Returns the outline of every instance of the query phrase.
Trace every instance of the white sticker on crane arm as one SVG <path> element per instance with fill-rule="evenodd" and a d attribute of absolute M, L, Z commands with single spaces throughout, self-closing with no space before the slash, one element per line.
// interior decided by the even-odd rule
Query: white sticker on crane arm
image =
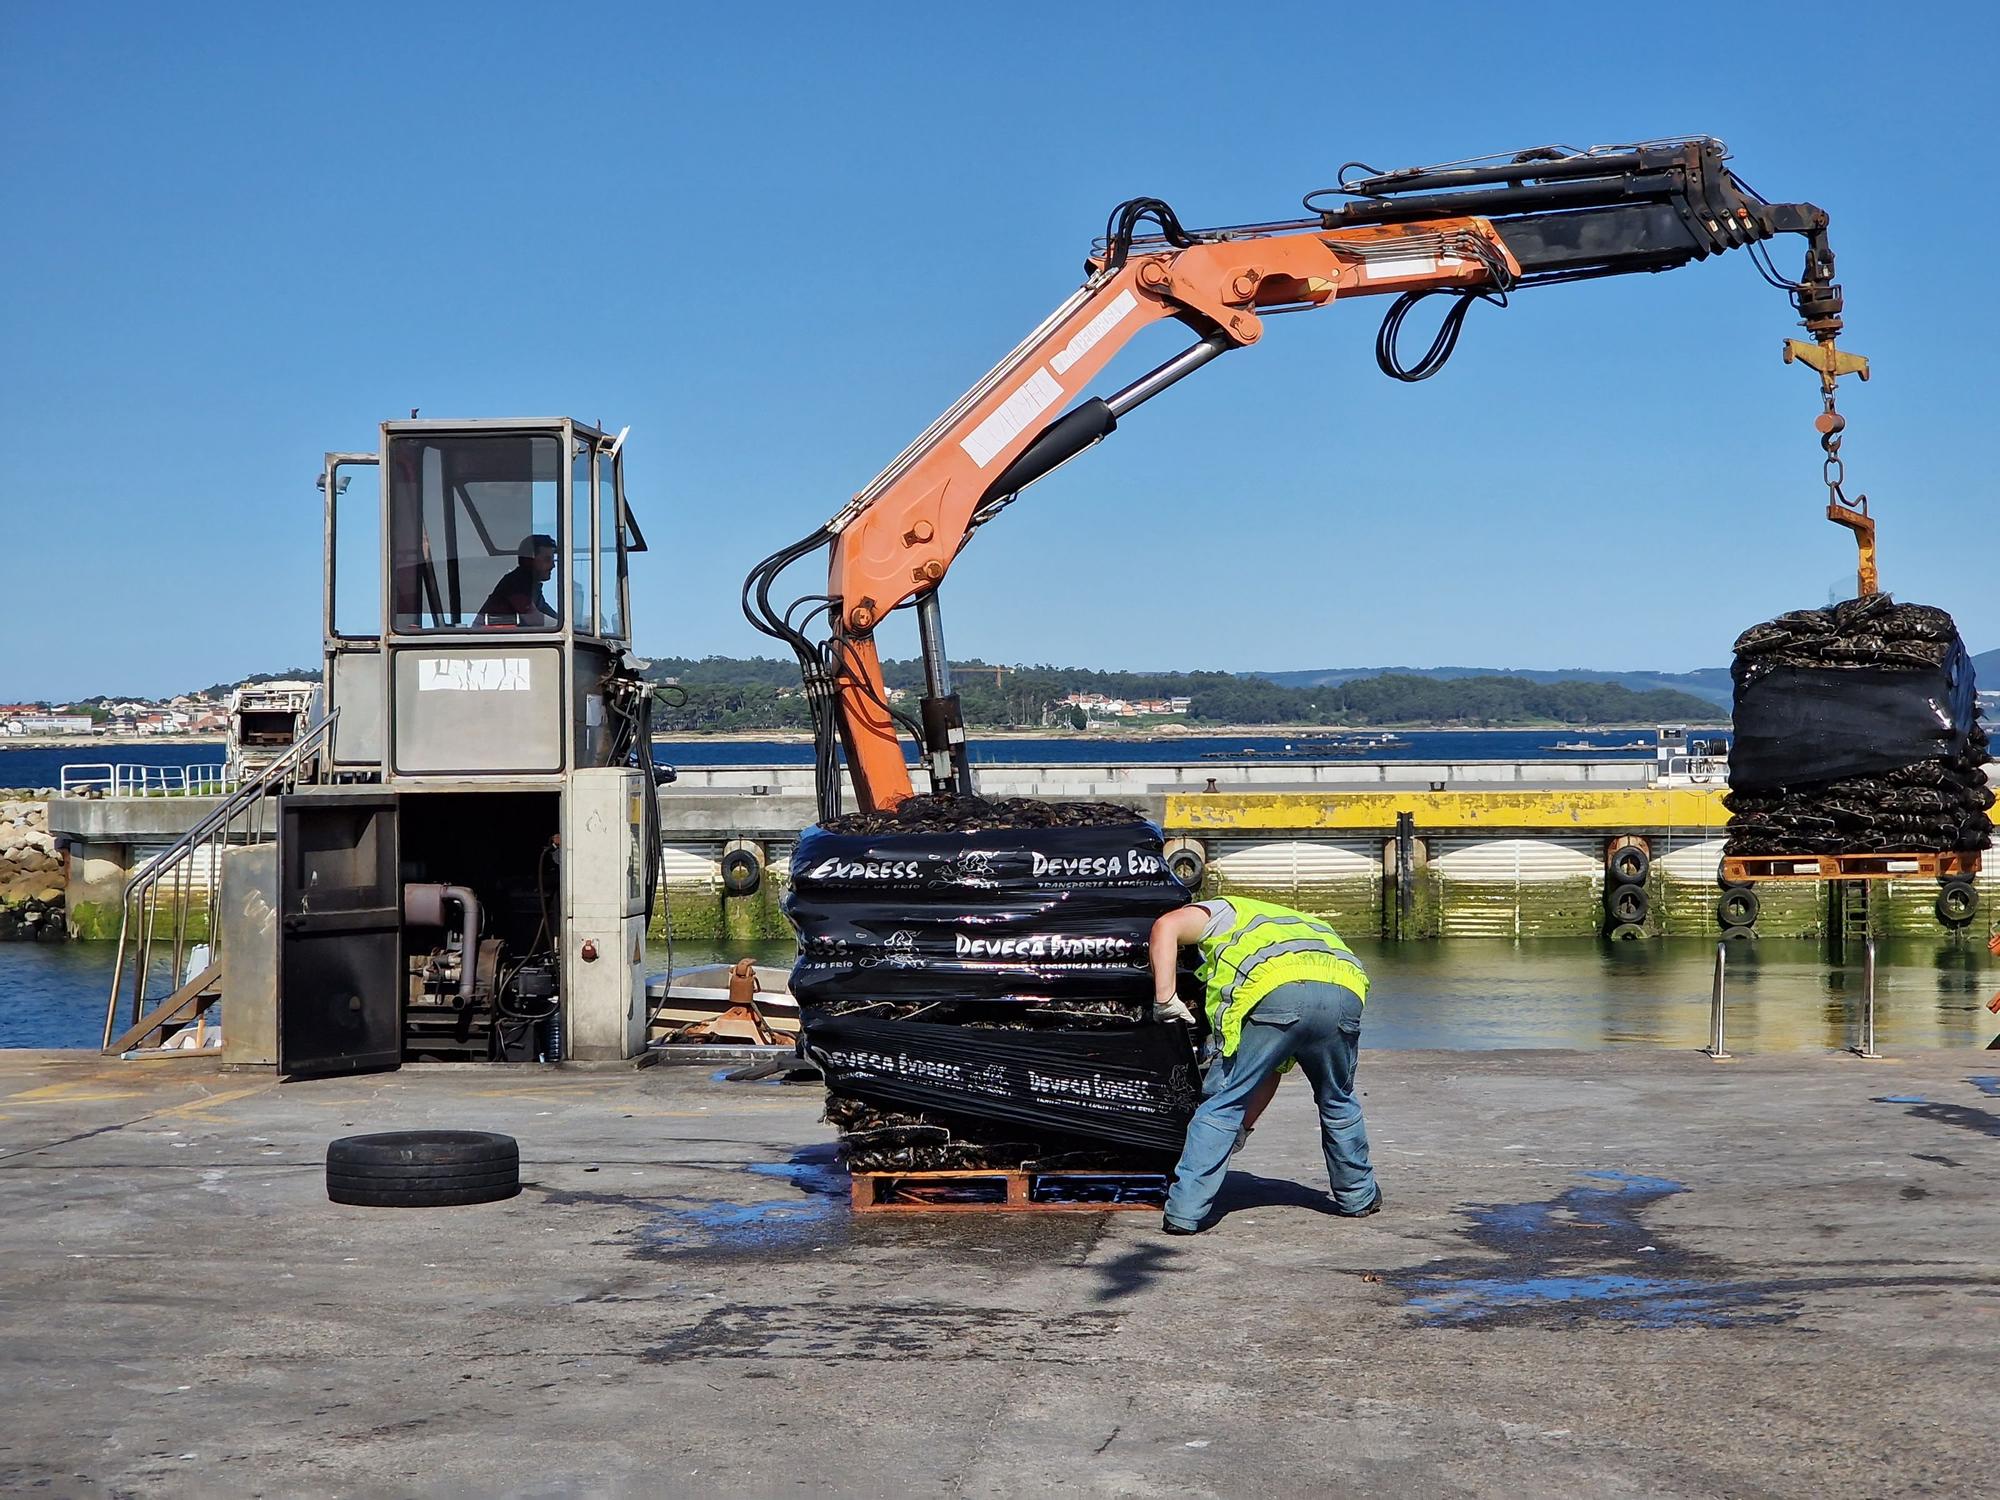
<path fill-rule="evenodd" d="M 1138 309 L 1138 302 L 1129 288 L 1120 292 L 1118 296 L 1078 331 L 1064 347 L 1050 358 L 1049 367 L 1058 375 L 1063 375 L 1125 318 Z"/>
<path fill-rule="evenodd" d="M 1063 388 L 1045 368 L 1038 368 L 1029 379 L 960 442 L 961 447 L 982 470 L 1036 417 L 1063 398 Z"/>
<path fill-rule="evenodd" d="M 1363 279 L 1379 279 L 1431 275 L 1438 271 L 1440 264 L 1437 256 L 1426 253 L 1406 253 L 1367 259 L 1362 264 Z"/>

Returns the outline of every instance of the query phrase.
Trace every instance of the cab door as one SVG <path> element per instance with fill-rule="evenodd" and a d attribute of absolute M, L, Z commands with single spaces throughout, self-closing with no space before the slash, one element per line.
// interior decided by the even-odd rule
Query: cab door
<path fill-rule="evenodd" d="M 340 772 L 380 772 L 383 760 L 386 699 L 383 650 L 384 578 L 380 460 L 370 453 L 328 453 L 318 484 L 324 500 L 323 587 L 324 684 L 328 707 L 340 712 L 333 731 L 331 761 Z"/>
<path fill-rule="evenodd" d="M 402 919 L 396 795 L 368 788 L 291 793 L 281 798 L 278 843 L 280 929 L 278 975 L 277 1062 L 280 1076 L 307 1077 L 401 1066 L 402 1047 L 401 937 Z"/>

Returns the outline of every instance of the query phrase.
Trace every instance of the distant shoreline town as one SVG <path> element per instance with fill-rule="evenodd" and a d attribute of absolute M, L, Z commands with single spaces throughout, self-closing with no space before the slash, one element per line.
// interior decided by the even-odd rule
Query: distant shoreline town
<path fill-rule="evenodd" d="M 40 745 L 101 740 L 127 742 L 166 737 L 210 737 L 226 733 L 228 726 L 228 703 L 203 694 L 183 694 L 159 701 L 137 699 L 94 701 L 89 704 L 0 704 L 0 747 L 31 742 Z"/>

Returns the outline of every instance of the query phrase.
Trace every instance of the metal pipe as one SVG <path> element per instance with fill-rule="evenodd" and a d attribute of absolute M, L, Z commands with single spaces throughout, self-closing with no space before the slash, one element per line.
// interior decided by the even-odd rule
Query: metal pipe
<path fill-rule="evenodd" d="M 920 715 L 925 739 L 924 751 L 929 763 L 934 790 L 941 793 L 948 790 L 971 796 L 973 789 L 961 710 L 954 688 L 942 631 L 941 610 L 936 586 L 918 598 L 916 607 L 926 690 Z"/>
<path fill-rule="evenodd" d="M 1458 167 L 1446 166 L 1395 171 L 1349 180 L 1342 189 L 1362 196 L 1391 195 L 1421 189 L 1436 189 L 1610 175 L 1637 170 L 1649 165 L 1647 157 L 1637 150 L 1592 155 L 1584 151 L 1552 158 L 1519 159 L 1503 164 Z M 1698 142 L 1665 143 L 1675 151 L 1673 161 L 1678 162 L 1677 148 Z M 1656 151 L 1651 165 L 1660 165 L 1663 157 Z"/>
<path fill-rule="evenodd" d="M 1871 935 L 1865 942 L 1863 953 L 1863 1024 L 1860 1044 L 1850 1050 L 1862 1058 L 1875 1059 L 1881 1056 L 1876 1049 L 1875 1007 L 1877 966 L 1875 941 Z"/>
<path fill-rule="evenodd" d="M 1113 415 L 1119 418 L 1236 345 L 1223 332 L 1212 333 L 1121 390 L 1106 398 L 1105 403 Z"/>
<path fill-rule="evenodd" d="M 1396 826 L 1396 913 L 1395 928 L 1397 939 L 1408 937 L 1407 929 L 1414 906 L 1414 816 L 1407 812 L 1398 812 Z"/>
<path fill-rule="evenodd" d="M 465 886 L 427 882 L 411 882 L 402 887 L 402 908 L 406 922 L 419 927 L 448 927 L 444 911 L 444 902 L 456 902 L 461 912 L 459 926 L 461 965 L 458 987 L 459 999 L 470 1004 L 475 989 L 481 908 L 477 893 Z"/>
<path fill-rule="evenodd" d="M 939 698 L 949 696 L 953 689 L 950 669 L 942 638 L 941 615 L 937 589 L 933 588 L 918 599 L 916 609 L 927 695 Z"/>
<path fill-rule="evenodd" d="M 1725 984 L 1727 941 L 1717 942 L 1713 973 L 1710 1025 L 1710 1041 L 1704 1052 L 1713 1059 L 1722 1060 L 1731 1057 L 1725 1046 Z"/>
<path fill-rule="evenodd" d="M 1687 189 L 1661 172 L 1617 181 L 1600 177 L 1541 186 L 1497 187 L 1485 192 L 1444 192 L 1404 197 L 1368 198 L 1324 211 L 1323 222 L 1327 228 L 1466 216 L 1497 217 L 1589 207 L 1609 207 L 1672 201 L 1674 194 Z"/>

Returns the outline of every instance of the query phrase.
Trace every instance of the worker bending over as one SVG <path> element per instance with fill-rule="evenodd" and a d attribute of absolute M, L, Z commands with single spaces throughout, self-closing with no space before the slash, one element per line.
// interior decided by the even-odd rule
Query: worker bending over
<path fill-rule="evenodd" d="M 1194 903 L 1158 918 L 1149 935 L 1155 1019 L 1193 1023 L 1195 1018 L 1175 993 L 1179 948 L 1197 943 L 1214 1057 L 1205 1079 L 1203 1100 L 1191 1120 L 1165 1208 L 1164 1230 L 1171 1234 L 1199 1233 L 1213 1205 L 1247 1115 L 1269 1102 L 1279 1072 L 1295 1060 L 1311 1083 L 1319 1108 L 1323 1148 L 1336 1214 L 1354 1218 L 1376 1213 L 1383 1199 L 1370 1165 L 1364 1119 L 1353 1090 L 1361 1017 L 1368 985 L 1365 969 L 1324 921 L 1272 903 L 1230 897 Z"/>

